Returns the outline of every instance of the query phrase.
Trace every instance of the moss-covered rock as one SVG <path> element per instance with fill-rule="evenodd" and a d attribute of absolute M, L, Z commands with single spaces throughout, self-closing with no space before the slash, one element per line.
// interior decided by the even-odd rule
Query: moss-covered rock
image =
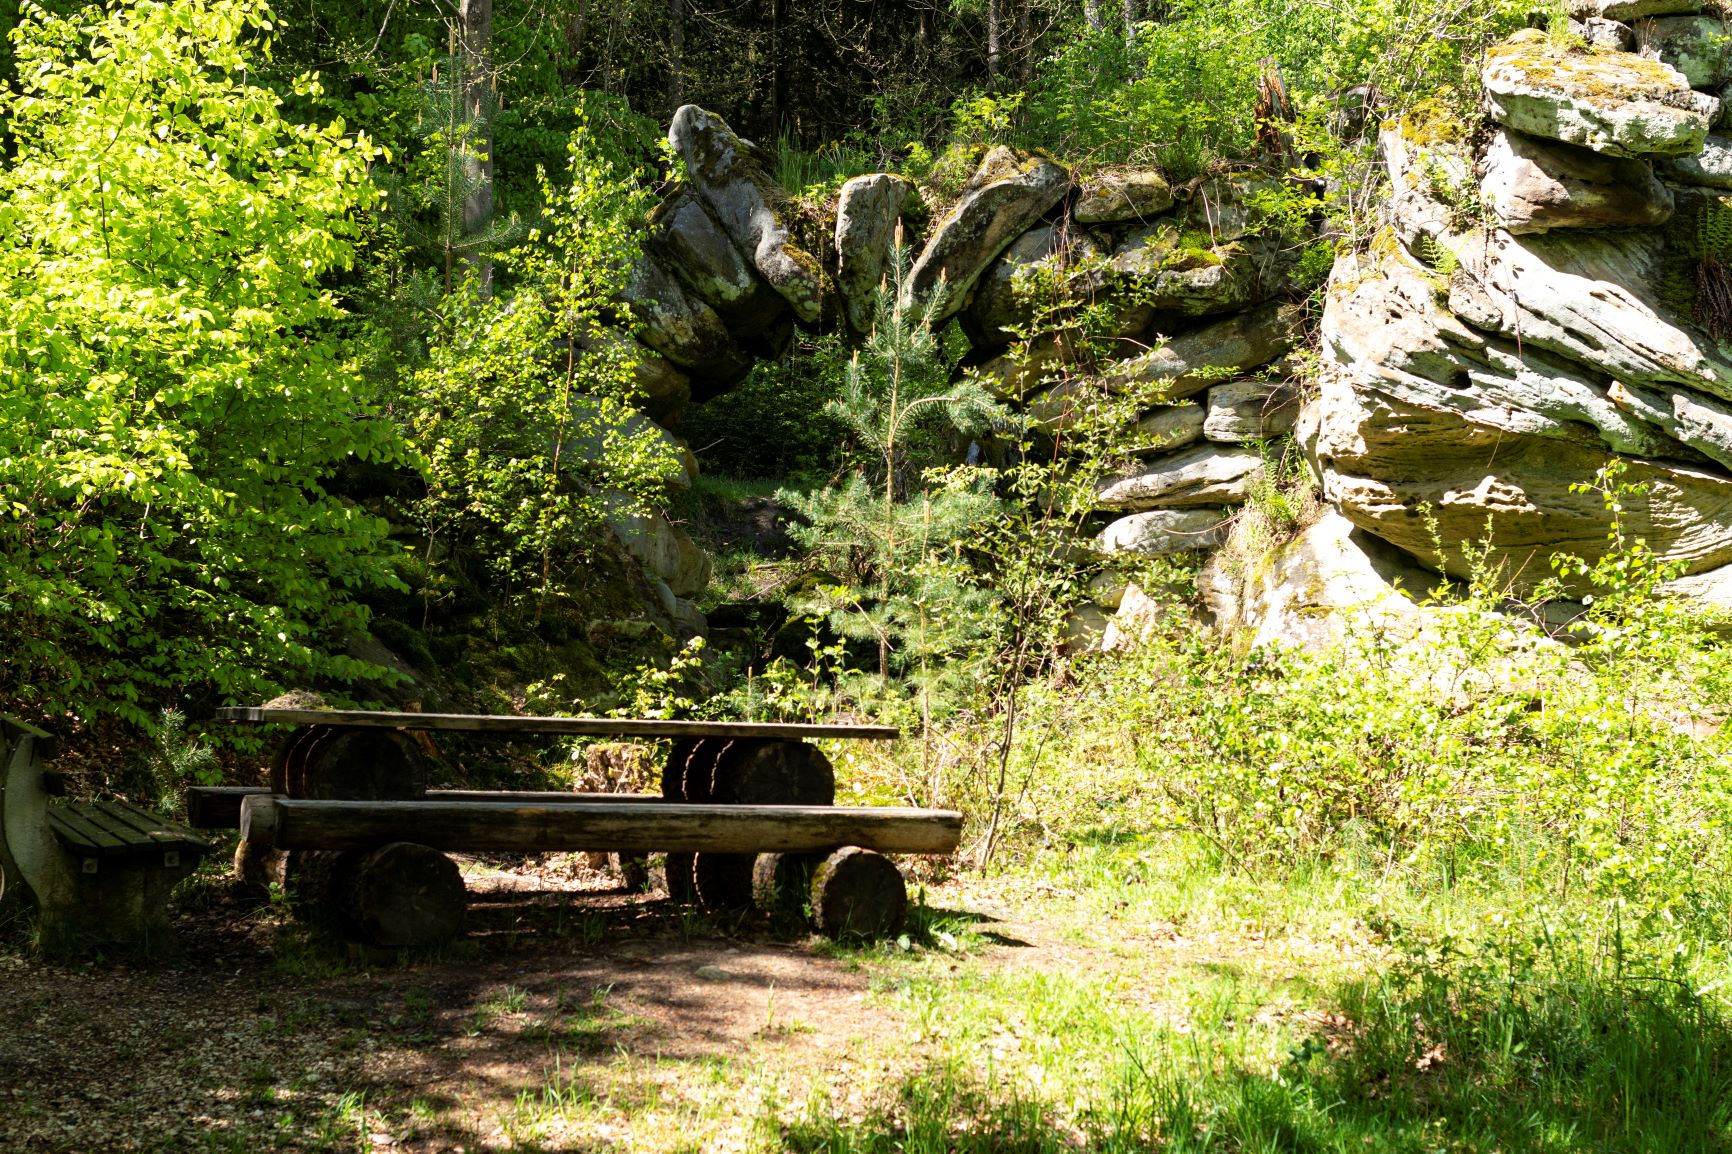
<path fill-rule="evenodd" d="M 1516 130 L 1620 156 L 1675 155 L 1698 151 L 1719 109 L 1716 98 L 1693 91 L 1683 73 L 1663 62 L 1628 53 L 1599 51 L 1571 52 L 1558 47 L 1542 32 L 1530 28 L 1488 51 L 1482 77 L 1491 113 L 1496 121 Z"/>
<path fill-rule="evenodd" d="M 989 152 L 957 203 L 934 227 L 929 241 L 913 265 L 904 287 L 904 305 L 921 308 L 936 299 L 932 322 L 939 325 L 962 309 L 977 280 L 991 263 L 1063 198 L 1070 179 L 1066 170 L 1044 157 L 1019 153 L 1007 147 L 997 147 Z"/>

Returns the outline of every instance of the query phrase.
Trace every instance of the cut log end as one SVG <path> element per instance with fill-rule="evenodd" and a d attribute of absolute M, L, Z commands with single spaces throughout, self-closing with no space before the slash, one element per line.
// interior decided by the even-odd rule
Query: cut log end
<path fill-rule="evenodd" d="M 781 741 L 777 742 L 735 742 L 717 762 L 713 782 L 713 801 L 737 804 L 759 804 L 834 805 L 835 779 L 833 766 L 820 750 L 804 742 Z"/>
<path fill-rule="evenodd" d="M 907 898 L 906 885 L 898 868 L 882 855 L 855 846 L 835 851 L 816 868 L 811 885 L 811 902 L 814 921 L 819 931 L 833 938 L 849 940 L 872 940 L 893 935 L 901 929 L 906 914 Z"/>
<path fill-rule="evenodd" d="M 750 908 L 752 903 L 754 856 L 750 854 L 701 852 L 696 855 L 693 874 L 699 904 L 704 910 L 715 913 L 734 912 Z"/>
<path fill-rule="evenodd" d="M 439 851 L 414 843 L 398 842 L 359 854 L 333 885 L 333 894 L 344 930 L 355 938 L 373 945 L 394 948 L 429 946 L 445 942 L 462 935 L 467 905 L 466 889 L 456 863 Z"/>
<path fill-rule="evenodd" d="M 773 920 L 784 922 L 804 921 L 808 914 L 813 873 L 824 860 L 824 855 L 788 852 L 760 854 L 756 858 L 753 871 L 753 901 L 758 908 Z"/>

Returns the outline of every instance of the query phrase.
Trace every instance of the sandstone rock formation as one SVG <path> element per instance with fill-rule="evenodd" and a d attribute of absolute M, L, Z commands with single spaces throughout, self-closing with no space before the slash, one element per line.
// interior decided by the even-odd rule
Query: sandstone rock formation
<path fill-rule="evenodd" d="M 1043 157 L 1021 155 L 1002 145 L 990 151 L 953 209 L 934 226 L 931 239 L 912 266 L 904 290 L 906 307 L 914 309 L 933 301 L 932 323 L 941 323 L 962 310 L 977 279 L 1006 248 L 1061 200 L 1069 183 L 1067 171 Z"/>
<path fill-rule="evenodd" d="M 1719 109 L 1717 98 L 1692 91 L 1685 75 L 1669 65 L 1627 53 L 1597 52 L 1577 57 L 1553 45 L 1543 31 L 1529 29 L 1488 51 L 1483 79 L 1491 113 L 1496 122 L 1525 133 L 1581 145 L 1616 156 L 1690 153 L 1698 150 Z"/>

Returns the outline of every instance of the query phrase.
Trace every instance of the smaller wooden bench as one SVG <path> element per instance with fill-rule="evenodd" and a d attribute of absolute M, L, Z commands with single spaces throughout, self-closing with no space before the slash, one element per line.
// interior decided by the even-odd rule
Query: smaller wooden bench
<path fill-rule="evenodd" d="M 166 902 L 174 887 L 192 873 L 212 845 L 189 829 L 142 808 L 120 801 L 80 802 L 50 800 L 51 780 L 44 766 L 53 748 L 48 734 L 13 717 L 0 715 L 0 922 L 29 906 L 37 911 L 38 940 L 44 952 L 58 955 L 108 949 L 134 954 L 157 954 L 174 948 Z"/>
<path fill-rule="evenodd" d="M 47 810 L 48 824 L 57 841 L 80 861 L 81 874 L 97 874 L 106 863 L 139 861 L 172 869 L 181 866 L 183 854 L 193 857 L 195 861 L 210 849 L 210 844 L 191 830 L 143 808 L 123 801 L 51 802 Z"/>

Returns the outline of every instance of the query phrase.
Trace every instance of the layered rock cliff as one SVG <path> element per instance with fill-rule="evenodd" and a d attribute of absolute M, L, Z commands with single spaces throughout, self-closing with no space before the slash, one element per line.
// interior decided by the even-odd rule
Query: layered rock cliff
<path fill-rule="evenodd" d="M 1306 226 L 1268 218 L 1269 189 L 1287 178 L 1253 166 L 1173 186 L 1158 172 L 1111 172 L 1078 179 L 1050 159 L 993 148 L 955 202 L 916 237 L 914 184 L 888 172 L 849 180 L 815 254 L 800 246 L 764 157 L 715 115 L 690 106 L 677 113 L 668 135 L 687 179 L 655 212 L 630 297 L 645 346 L 640 371 L 654 417 L 675 424 L 682 406 L 733 387 L 756 358 L 780 356 L 797 326 L 865 332 L 897 236 L 915 242 L 903 302 L 962 325 L 977 371 L 1049 433 L 1066 426 L 1079 376 L 1156 397 L 1124 431 L 1135 465 L 1099 488 L 1095 548 L 1104 556 L 1212 550 L 1287 438 L 1301 446 L 1321 491 L 1322 520 L 1262 567 L 1208 567 L 1205 599 L 1218 617 L 1268 635 L 1311 636 L 1298 619 L 1388 595 L 1394 576 L 1415 593 L 1431 572 L 1464 577 L 1473 563 L 1463 543 L 1486 541 L 1514 588 L 1548 575 L 1556 552 L 1593 559 L 1606 549 L 1608 517 L 1600 494 L 1581 487 L 1617 456 L 1643 492 L 1626 505 L 1626 527 L 1688 575 L 1676 589 L 1711 601 L 1732 584 L 1732 345 L 1732 140 L 1718 94 L 1732 77 L 1726 29 L 1688 0 L 1576 1 L 1572 36 L 1524 31 L 1486 54 L 1483 115 L 1456 121 L 1434 109 L 1382 127 L 1382 227 L 1366 248 L 1339 256 L 1325 291 L 1320 330 L 1302 334 L 1292 272 Z M 1106 306 L 1107 328 L 1082 356 L 1065 334 L 1034 335 L 1017 358 L 1007 354 L 1030 320 L 1026 286 L 1033 277 Z M 668 564 L 688 590 L 697 564 L 676 540 Z"/>

